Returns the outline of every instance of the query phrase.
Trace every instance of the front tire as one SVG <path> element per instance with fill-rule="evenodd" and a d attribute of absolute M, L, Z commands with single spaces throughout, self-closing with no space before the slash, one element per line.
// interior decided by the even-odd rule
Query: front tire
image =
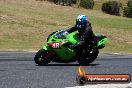
<path fill-rule="evenodd" d="M 39 65 L 45 65 L 49 63 L 50 63 L 50 59 L 46 58 L 45 57 L 47 53 L 47 51 L 43 49 L 42 49 L 40 50 L 36 53 L 36 54 L 34 58 L 35 63 Z"/>

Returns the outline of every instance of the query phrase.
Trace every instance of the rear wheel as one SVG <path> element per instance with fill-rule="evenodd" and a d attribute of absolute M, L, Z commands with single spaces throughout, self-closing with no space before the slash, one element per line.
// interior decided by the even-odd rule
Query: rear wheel
<path fill-rule="evenodd" d="M 90 52 L 89 57 L 89 63 L 91 63 L 97 58 L 99 51 L 97 50 L 93 50 L 95 51 Z"/>
<path fill-rule="evenodd" d="M 39 65 L 45 65 L 49 63 L 50 63 L 51 59 L 50 61 L 50 58 L 46 58 L 48 52 L 46 50 L 42 49 L 40 50 L 36 53 L 36 54 L 34 58 L 35 63 Z"/>
<path fill-rule="evenodd" d="M 81 60 L 78 60 L 78 63 L 81 65 L 89 65 L 90 63 L 89 58 L 81 58 Z"/>
<path fill-rule="evenodd" d="M 78 60 L 78 63 L 81 65 L 88 65 L 94 61 L 97 57 L 99 52 L 98 50 L 94 50 L 94 51 L 89 52 L 86 57 L 87 58 L 82 58 Z"/>

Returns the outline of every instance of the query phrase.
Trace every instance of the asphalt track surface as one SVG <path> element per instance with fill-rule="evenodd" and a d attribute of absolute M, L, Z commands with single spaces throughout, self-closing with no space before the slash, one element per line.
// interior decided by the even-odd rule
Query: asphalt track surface
<path fill-rule="evenodd" d="M 77 62 L 67 64 L 61 63 L 50 63 L 49 65 L 45 66 L 38 66 L 34 63 L 33 58 L 35 54 L 35 52 L 0 52 L 0 88 L 61 88 L 78 86 L 75 79 L 76 79 L 77 70 L 79 66 Z M 124 55 L 106 54 L 99 54 L 98 58 L 91 64 L 88 66 L 83 66 L 87 73 L 94 74 L 128 74 L 132 75 L 132 54 Z"/>

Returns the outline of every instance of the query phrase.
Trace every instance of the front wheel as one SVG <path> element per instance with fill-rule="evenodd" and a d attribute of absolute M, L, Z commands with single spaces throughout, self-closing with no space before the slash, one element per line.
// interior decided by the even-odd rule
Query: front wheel
<path fill-rule="evenodd" d="M 42 49 L 40 50 L 39 50 L 36 54 L 34 58 L 35 63 L 39 65 L 45 65 L 49 63 L 50 63 L 51 60 L 48 58 L 46 58 L 47 52 L 46 50 Z"/>

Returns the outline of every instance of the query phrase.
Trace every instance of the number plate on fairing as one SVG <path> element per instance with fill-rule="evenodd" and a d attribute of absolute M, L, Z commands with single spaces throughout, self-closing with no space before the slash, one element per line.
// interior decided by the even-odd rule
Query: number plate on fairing
<path fill-rule="evenodd" d="M 54 43 L 49 43 L 48 45 L 53 48 L 60 48 L 60 47 L 62 43 L 63 42 L 52 42 Z"/>

